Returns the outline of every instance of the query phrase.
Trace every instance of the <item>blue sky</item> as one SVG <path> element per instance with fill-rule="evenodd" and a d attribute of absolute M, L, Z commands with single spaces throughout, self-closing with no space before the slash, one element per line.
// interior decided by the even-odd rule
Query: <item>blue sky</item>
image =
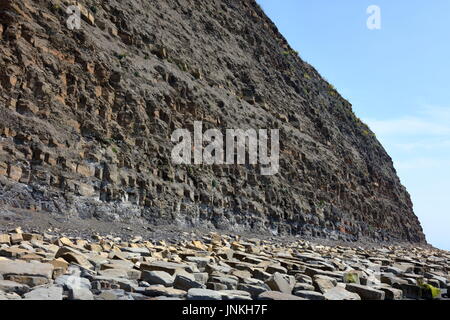
<path fill-rule="evenodd" d="M 443 249 L 450 250 L 450 83 L 450 0 L 374 0 L 370 1 L 360 0 L 259 0 L 257 1 L 302 58 L 311 64 L 350 101 L 356 114 L 370 126 L 393 159 L 395 167 L 402 182 L 411 194 L 415 211 L 421 222 L 429 243 Z M 377 5 L 381 10 L 381 30 L 368 30 L 366 23 L 369 16 L 366 11 L 370 5 Z"/>

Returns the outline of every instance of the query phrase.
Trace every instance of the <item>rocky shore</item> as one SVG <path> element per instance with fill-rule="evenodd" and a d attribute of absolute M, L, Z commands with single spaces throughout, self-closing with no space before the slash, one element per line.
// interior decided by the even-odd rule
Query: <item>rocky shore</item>
<path fill-rule="evenodd" d="M 28 233 L 16 228 L 0 235 L 0 300 L 237 300 L 373 300 L 448 299 L 448 291 L 450 284 L 450 252 L 440 250 L 429 247 L 391 246 L 365 248 L 339 245 L 320 245 L 304 240 L 279 241 L 244 238 L 234 235 L 221 235 L 217 233 L 206 233 L 201 236 L 186 233 L 177 240 L 151 240 L 136 236 L 127 240 L 111 235 L 73 238 L 53 230 L 43 233 Z"/>

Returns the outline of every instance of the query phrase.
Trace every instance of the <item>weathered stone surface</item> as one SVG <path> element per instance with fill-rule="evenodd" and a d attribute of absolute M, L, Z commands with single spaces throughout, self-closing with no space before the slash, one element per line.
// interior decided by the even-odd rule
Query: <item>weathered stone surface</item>
<path fill-rule="evenodd" d="M 222 296 L 219 292 L 207 289 L 193 288 L 188 291 L 187 298 L 189 300 L 222 300 Z"/>
<path fill-rule="evenodd" d="M 172 286 L 174 282 L 174 277 L 169 274 L 169 273 L 162 271 L 143 271 L 142 274 L 142 279 L 152 285 L 157 285 L 159 284 L 168 287 Z"/>
<path fill-rule="evenodd" d="M 154 286 L 147 287 L 143 292 L 146 296 L 153 297 L 164 296 L 169 297 L 173 297 L 182 298 L 186 296 L 187 292 L 186 291 L 172 288 L 168 288 L 160 285 L 152 285 Z"/>
<path fill-rule="evenodd" d="M 11 234 L 10 238 L 11 244 L 19 244 L 23 241 L 23 237 L 21 233 L 15 233 Z"/>
<path fill-rule="evenodd" d="M 400 278 L 391 273 L 383 273 L 380 275 L 380 279 L 381 283 L 384 283 L 394 287 L 395 284 L 399 285 L 402 284 L 406 284 L 408 283 L 407 280 Z"/>
<path fill-rule="evenodd" d="M 55 279 L 54 283 L 60 285 L 67 290 L 75 289 L 76 288 L 80 288 L 91 289 L 91 285 L 89 280 L 85 278 L 82 278 L 78 276 L 70 275 L 64 275 Z"/>
<path fill-rule="evenodd" d="M 348 291 L 341 287 L 335 287 L 328 290 L 324 293 L 324 296 L 326 300 L 361 300 L 361 298 L 358 294 Z"/>
<path fill-rule="evenodd" d="M 55 269 L 62 269 L 64 273 L 66 271 L 69 265 L 69 263 L 63 259 L 61 258 L 57 258 L 59 259 L 54 259 L 48 263 L 52 264 Z"/>
<path fill-rule="evenodd" d="M 308 300 L 325 300 L 325 296 L 322 294 L 318 292 L 312 291 L 307 291 L 297 290 L 299 291 L 295 291 L 294 295 Z"/>
<path fill-rule="evenodd" d="M 94 297 L 95 300 L 133 300 L 133 298 L 123 290 L 121 289 L 113 289 L 109 290 L 106 290 L 102 291 L 99 295 Z"/>
<path fill-rule="evenodd" d="M 76 245 L 68 238 L 66 237 L 62 237 L 55 242 L 56 243 L 60 246 L 74 247 L 75 249 Z"/>
<path fill-rule="evenodd" d="M 142 278 L 142 272 L 138 270 L 132 269 L 125 269 L 119 268 L 115 269 L 107 269 L 98 271 L 98 275 L 116 278 L 128 278 L 133 280 L 137 280 Z"/>
<path fill-rule="evenodd" d="M 229 290 L 228 286 L 226 284 L 215 282 L 209 282 L 206 284 L 206 288 L 212 290 L 216 291 Z"/>
<path fill-rule="evenodd" d="M 267 291 L 260 294 L 259 293 L 258 300 L 306 300 L 304 298 L 276 291 Z"/>
<path fill-rule="evenodd" d="M 264 285 L 258 285 L 248 284 L 240 283 L 237 288 L 238 290 L 245 291 L 250 293 L 252 297 L 256 297 L 260 295 L 262 293 L 270 290 L 270 288 L 268 286 Z"/>
<path fill-rule="evenodd" d="M 7 293 L 0 291 L 0 301 L 3 300 L 20 300 L 22 299 L 21 296 L 15 293 Z"/>
<path fill-rule="evenodd" d="M 42 241 L 44 237 L 42 237 L 44 236 L 39 234 L 33 233 L 23 233 L 22 235 L 24 240 L 27 241 Z"/>
<path fill-rule="evenodd" d="M 250 293 L 245 291 L 239 290 L 222 290 L 218 292 L 222 295 L 222 300 L 252 300 Z"/>
<path fill-rule="evenodd" d="M 69 300 L 94 300 L 94 296 L 92 292 L 87 288 L 83 287 L 74 287 L 69 290 Z"/>
<path fill-rule="evenodd" d="M 232 267 L 228 266 L 219 265 L 211 264 L 207 264 L 206 268 L 205 266 L 205 271 L 209 274 L 213 273 L 215 271 L 225 274 L 229 273 L 233 270 Z"/>
<path fill-rule="evenodd" d="M 237 277 L 229 276 L 219 276 L 211 275 L 209 279 L 208 284 L 214 283 L 221 284 L 226 287 L 225 288 L 225 289 L 232 290 L 236 289 L 239 281 Z"/>
<path fill-rule="evenodd" d="M 211 262 L 212 259 L 209 257 L 202 257 L 188 256 L 187 258 L 186 256 L 186 261 L 195 263 L 200 268 L 198 269 L 204 270 L 207 264 Z"/>
<path fill-rule="evenodd" d="M 74 263 L 79 265 L 85 268 L 89 269 L 93 268 L 92 264 L 90 263 L 88 259 L 84 254 L 77 250 L 69 247 L 68 246 L 64 246 L 59 249 L 55 256 L 55 258 L 61 258 L 70 263 Z"/>
<path fill-rule="evenodd" d="M 31 287 L 39 286 L 47 284 L 51 282 L 51 279 L 45 277 L 39 276 L 18 275 L 9 274 L 2 277 L 6 280 L 9 280 L 15 282 L 21 283 L 27 285 Z"/>
<path fill-rule="evenodd" d="M 332 278 L 325 276 L 318 275 L 314 276 L 314 281 L 313 283 L 316 290 L 322 293 L 326 293 L 326 291 L 335 287 L 337 283 L 337 281 L 333 278 Z"/>
<path fill-rule="evenodd" d="M 395 284 L 394 287 L 402 291 L 405 298 L 412 299 L 421 299 L 422 297 L 422 291 L 421 287 L 415 284 Z"/>
<path fill-rule="evenodd" d="M 0 261 L 0 274 L 4 277 L 10 275 L 24 276 L 43 277 L 48 279 L 52 278 L 53 270 L 54 269 L 53 265 L 45 263 L 40 263 L 38 262 L 34 263 L 30 263 L 18 261 Z"/>
<path fill-rule="evenodd" d="M 282 274 L 286 274 L 287 273 L 287 269 L 279 265 L 270 265 L 266 268 L 266 272 L 268 272 L 270 274 L 278 273 Z"/>
<path fill-rule="evenodd" d="M 140 270 L 149 271 L 163 271 L 168 273 L 171 275 L 173 275 L 178 272 L 187 271 L 185 270 L 193 271 L 191 266 L 184 264 L 178 264 L 176 263 L 159 261 L 159 262 L 146 263 L 142 263 L 140 267 L 142 269 Z"/>
<path fill-rule="evenodd" d="M 15 293 L 21 295 L 29 291 L 31 289 L 27 285 L 19 283 L 12 281 L 4 280 L 0 280 L 0 292 L 2 291 L 6 293 Z"/>
<path fill-rule="evenodd" d="M 268 273 L 261 269 L 255 268 L 252 273 L 252 276 L 256 279 L 258 279 L 263 281 L 267 281 L 273 276 L 269 273 Z"/>
<path fill-rule="evenodd" d="M 384 300 L 385 298 L 385 292 L 380 290 L 379 290 L 366 286 L 354 284 L 347 284 L 345 288 L 346 290 L 357 294 L 364 300 Z"/>
<path fill-rule="evenodd" d="M 9 246 L 10 242 L 10 236 L 7 234 L 0 234 L 0 245 L 3 244 L 8 244 Z"/>
<path fill-rule="evenodd" d="M 0 256 L 11 258 L 19 258 L 25 255 L 29 254 L 29 252 L 28 250 L 17 247 L 9 247 L 11 248 L 0 249 Z"/>
<path fill-rule="evenodd" d="M 128 252 L 138 254 L 143 256 L 147 256 L 150 255 L 150 251 L 146 248 L 139 248 L 127 247 L 123 247 L 120 249 L 124 252 Z"/>
<path fill-rule="evenodd" d="M 209 278 L 209 277 L 208 273 L 197 272 L 193 274 L 194 276 L 195 281 L 196 281 L 202 284 L 206 284 Z"/>
<path fill-rule="evenodd" d="M 298 284 L 299 283 L 304 283 L 312 285 L 313 283 L 313 278 L 305 274 L 300 273 L 296 272 L 298 273 L 295 273 L 295 278 Z"/>
<path fill-rule="evenodd" d="M 47 287 L 43 287 L 37 288 L 25 294 L 24 295 L 24 299 L 27 300 L 62 300 L 63 298 L 63 289 L 60 287 L 54 286 L 51 286 Z"/>
<path fill-rule="evenodd" d="M 305 283 L 296 283 L 294 289 L 293 288 L 294 295 L 296 291 L 314 291 L 315 289 L 316 288 L 312 285 Z"/>
<path fill-rule="evenodd" d="M 386 287 L 380 286 L 378 287 L 374 287 L 374 289 L 380 290 L 384 292 L 385 294 L 385 300 L 402 300 L 403 298 L 403 294 L 402 290 L 389 287 Z"/>
<path fill-rule="evenodd" d="M 126 260 L 126 258 L 122 258 L 125 260 L 114 260 L 114 257 L 110 257 L 109 260 L 109 262 L 100 266 L 100 269 L 104 270 L 111 269 L 131 269 L 134 267 L 134 263 L 130 261 Z"/>
<path fill-rule="evenodd" d="M 288 294 L 291 294 L 294 286 L 295 284 L 295 280 L 286 275 L 283 275 L 277 272 L 276 271 L 273 275 L 266 283 L 273 291 L 277 291 Z"/>
<path fill-rule="evenodd" d="M 447 285 L 447 282 L 449 282 L 449 280 L 446 276 L 442 275 L 435 274 L 435 273 L 428 272 L 424 274 L 424 277 L 428 279 L 427 280 L 428 282 L 432 280 L 437 282 L 437 283 L 436 287 L 446 289 Z"/>
<path fill-rule="evenodd" d="M 205 284 L 198 281 L 196 281 L 196 278 L 194 274 L 190 274 L 184 273 L 186 274 L 180 274 L 176 275 L 175 279 L 173 284 L 174 288 L 183 290 L 187 291 L 192 288 L 206 288 Z"/>
<path fill-rule="evenodd" d="M 322 276 L 330 278 L 332 278 L 339 281 L 343 281 L 343 273 L 339 272 L 335 272 L 327 271 L 319 269 L 313 268 L 308 268 L 308 266 L 305 270 L 305 274 L 311 277 L 318 276 Z"/>

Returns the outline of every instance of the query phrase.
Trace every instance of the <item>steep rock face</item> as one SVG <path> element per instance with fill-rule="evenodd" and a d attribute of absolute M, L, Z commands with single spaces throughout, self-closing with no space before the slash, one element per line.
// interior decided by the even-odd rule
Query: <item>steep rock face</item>
<path fill-rule="evenodd" d="M 67 219 L 90 218 L 114 221 L 132 221 L 144 223 L 175 223 L 188 226 L 201 226 L 240 230 L 255 230 L 355 240 L 367 237 L 377 241 L 388 240 L 426 242 L 421 226 L 413 211 L 410 197 L 398 178 L 390 158 L 368 127 L 353 114 L 350 104 L 309 65 L 300 59 L 253 0 L 189 0 L 79 1 L 82 17 L 81 29 L 73 31 L 66 27 L 68 1 L 3 0 L 0 4 L 0 201 L 2 210 L 29 209 L 63 215 Z M 280 171 L 274 176 L 261 176 L 258 166 L 241 165 L 189 166 L 172 164 L 170 135 L 177 128 L 193 128 L 193 121 L 202 121 L 204 128 L 280 129 Z"/>

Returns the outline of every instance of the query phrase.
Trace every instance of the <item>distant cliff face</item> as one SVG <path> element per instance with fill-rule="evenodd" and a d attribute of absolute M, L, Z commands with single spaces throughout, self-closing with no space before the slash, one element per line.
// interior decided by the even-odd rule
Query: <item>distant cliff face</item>
<path fill-rule="evenodd" d="M 69 1 L 2 0 L 0 4 L 0 204 L 3 211 L 15 208 L 36 210 L 75 219 L 84 218 L 142 223 L 175 223 L 180 225 L 213 227 L 232 230 L 253 230 L 352 240 L 363 239 L 426 242 L 408 194 L 399 181 L 390 158 L 369 128 L 355 116 L 349 103 L 307 63 L 302 61 L 253 0 L 188 0 L 78 1 L 81 9 L 81 29 L 70 30 L 67 26 Z M 280 129 L 280 167 L 278 175 L 262 176 L 257 165 L 174 165 L 171 160 L 171 133 L 178 128 L 193 128 L 194 121 L 202 121 L 204 128 Z"/>

